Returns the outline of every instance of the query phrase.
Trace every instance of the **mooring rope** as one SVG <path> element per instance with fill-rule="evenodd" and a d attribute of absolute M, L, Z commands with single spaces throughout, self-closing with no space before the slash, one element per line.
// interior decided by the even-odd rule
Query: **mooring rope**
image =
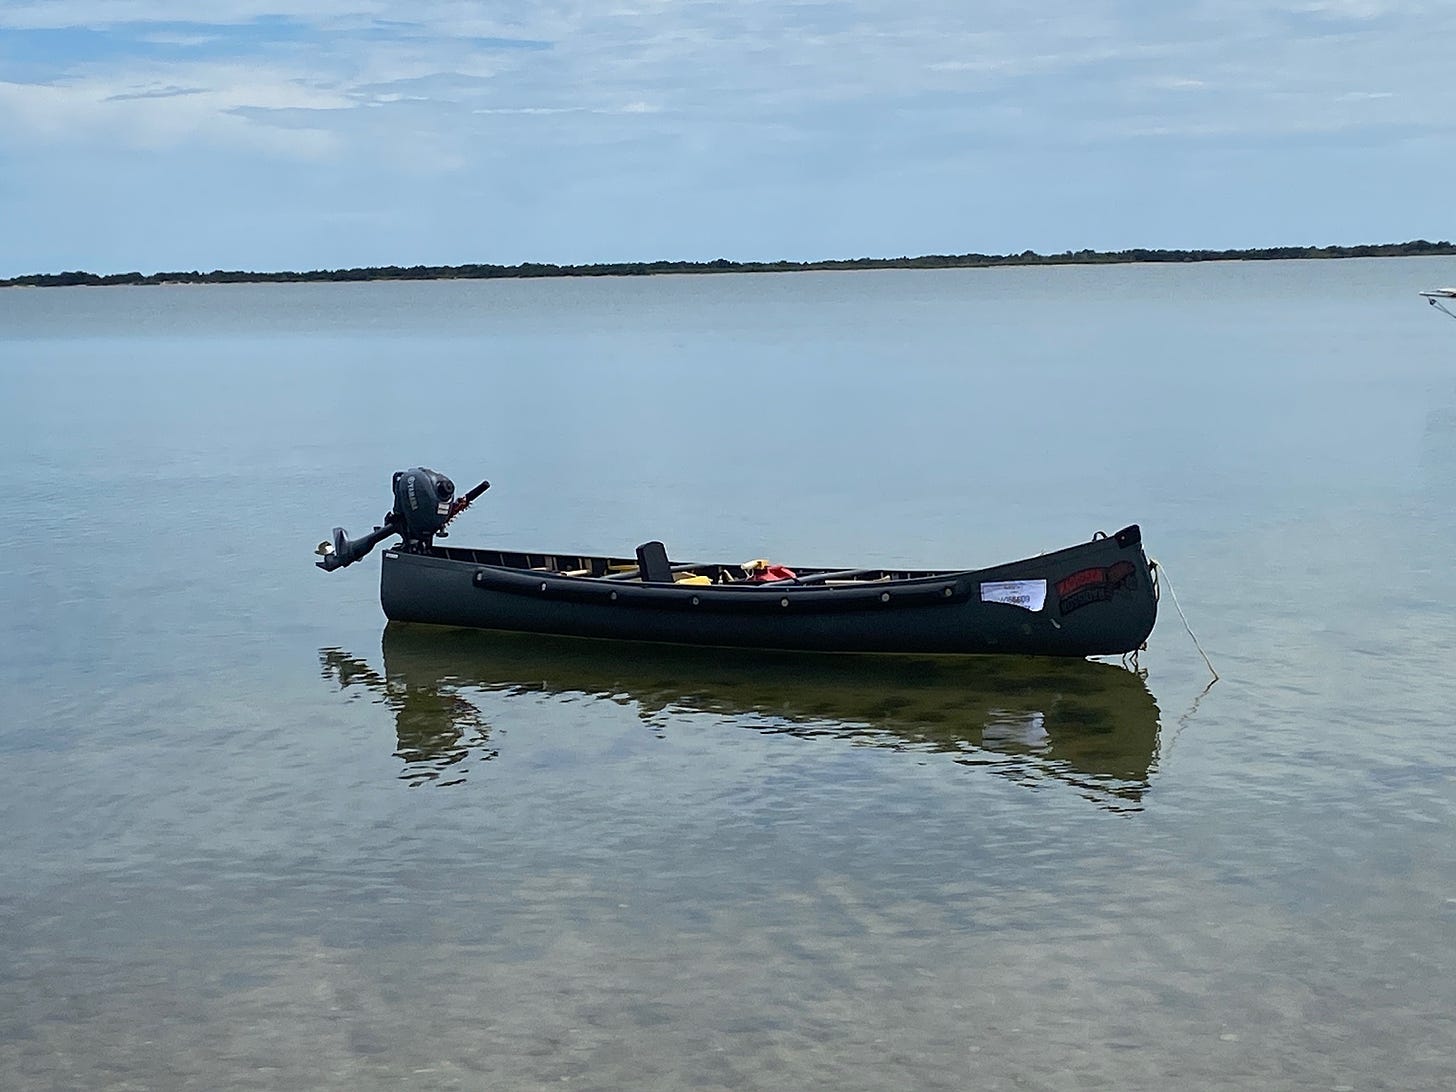
<path fill-rule="evenodd" d="M 1449 317 L 1456 319 L 1456 314 L 1450 310 L 1436 297 L 1432 295 L 1427 295 L 1426 297 L 1430 305 L 1438 309 Z"/>
<path fill-rule="evenodd" d="M 1178 600 L 1170 579 L 1167 579 L 1169 592 L 1186 630 L 1213 676 L 1214 682 L 1218 681 L 1220 677 L 1192 630 Z M 1166 570 L 1156 559 L 1148 558 L 1154 584 L 1155 594 L 1160 600 L 1160 588 L 1161 580 L 1166 578 Z"/>

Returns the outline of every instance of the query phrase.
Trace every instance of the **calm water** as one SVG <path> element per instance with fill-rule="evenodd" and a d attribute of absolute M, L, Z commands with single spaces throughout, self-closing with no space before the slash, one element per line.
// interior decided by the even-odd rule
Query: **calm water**
<path fill-rule="evenodd" d="M 0 1005 L 0 1088 L 1196 1088 L 1437 1089 L 1456 1084 L 1456 567 L 1456 324 L 1421 305 L 1416 290 L 1456 282 L 1456 261 L 1380 261 L 469 283 L 0 291 Z M 386 627 L 377 603 L 377 560 L 328 576 L 312 568 L 312 548 L 337 523 L 364 531 L 389 507 L 389 473 L 420 462 L 495 488 L 460 523 L 454 542 L 621 553 L 652 537 L 681 557 L 940 566 L 998 563 L 1138 521 L 1223 681 L 1214 686 L 1168 595 L 1140 675 L 1103 663 L 865 661 L 673 652 Z"/>

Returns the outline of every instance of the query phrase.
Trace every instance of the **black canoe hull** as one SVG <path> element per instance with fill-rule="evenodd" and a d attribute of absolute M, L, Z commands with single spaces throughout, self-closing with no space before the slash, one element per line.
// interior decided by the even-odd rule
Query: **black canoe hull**
<path fill-rule="evenodd" d="M 1123 654 L 1142 648 L 1156 621 L 1157 594 L 1136 526 L 1065 549 L 987 569 L 916 574 L 850 586 L 817 584 L 701 585 L 604 580 L 515 565 L 487 563 L 493 556 L 467 549 L 435 548 L 421 554 L 389 549 L 383 556 L 380 597 L 387 617 L 394 621 L 538 634 L 707 646 L 823 652 L 1082 656 Z"/>

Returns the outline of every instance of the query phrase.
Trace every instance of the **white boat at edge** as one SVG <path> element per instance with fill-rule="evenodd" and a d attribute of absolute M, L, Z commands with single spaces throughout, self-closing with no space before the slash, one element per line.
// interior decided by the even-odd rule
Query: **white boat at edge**
<path fill-rule="evenodd" d="M 1445 287 L 1421 292 L 1419 294 L 1426 299 L 1428 303 L 1450 317 L 1456 318 L 1456 313 L 1449 309 L 1443 301 L 1456 301 L 1456 288 Z"/>

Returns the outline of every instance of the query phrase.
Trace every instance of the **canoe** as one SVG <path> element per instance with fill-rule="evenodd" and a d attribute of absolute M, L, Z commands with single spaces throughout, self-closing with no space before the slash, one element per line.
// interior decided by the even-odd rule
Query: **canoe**
<path fill-rule="evenodd" d="M 402 543 L 383 551 L 380 603 L 391 621 L 585 638 L 755 649 L 836 653 L 1009 654 L 1079 657 L 1126 654 L 1142 648 L 1156 621 L 1157 589 L 1137 524 L 1049 553 L 989 567 L 922 570 L 868 567 L 672 562 L 661 542 L 643 543 L 632 557 L 592 555 L 566 551 L 519 551 L 441 546 L 434 539 L 489 483 L 457 499 L 450 479 L 424 467 L 395 474 L 395 508 L 373 534 L 351 541 L 341 527 L 320 548 L 320 567 L 330 571 L 356 562 L 379 542 L 397 533 Z"/>
<path fill-rule="evenodd" d="M 513 758 L 511 739 L 491 727 L 513 701 L 605 702 L 624 707 L 659 734 L 694 731 L 694 714 L 730 718 L 736 727 L 766 734 L 945 756 L 950 761 L 1037 789 L 1061 784 L 1099 806 L 1119 811 L 1138 810 L 1157 767 L 1161 714 L 1141 676 L 1109 663 L 1005 657 L 887 657 L 745 651 L 728 657 L 713 649 L 595 642 L 541 636 L 448 629 L 390 622 L 381 635 L 382 671 L 365 658 L 335 647 L 318 651 L 324 677 L 346 694 L 361 688 L 392 714 L 401 778 L 413 784 L 453 784 L 482 772 L 482 763 Z"/>
<path fill-rule="evenodd" d="M 395 621 L 578 637 L 800 651 L 946 654 L 999 653 L 1080 656 L 1128 653 L 1142 647 L 1154 625 L 1157 604 L 1137 525 L 1052 553 L 991 568 L 948 571 L 859 570 L 791 565 L 795 578 L 753 583 L 739 564 L 666 565 L 671 574 L 654 575 L 631 559 L 548 552 L 520 552 L 434 546 L 427 552 L 386 549 L 381 566 L 381 601 L 386 617 Z M 702 584 L 674 580 L 683 574 L 707 579 Z"/>

